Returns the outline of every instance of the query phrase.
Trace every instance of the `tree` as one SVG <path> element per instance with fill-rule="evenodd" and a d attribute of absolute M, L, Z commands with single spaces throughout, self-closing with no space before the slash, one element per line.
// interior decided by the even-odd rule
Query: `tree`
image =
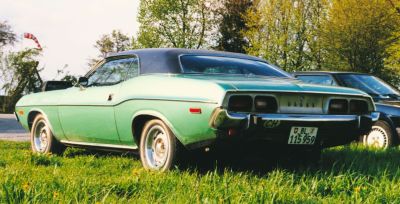
<path fill-rule="evenodd" d="M 11 44 L 16 41 L 16 37 L 15 33 L 11 30 L 11 27 L 6 23 L 8 22 L 0 22 L 0 48 L 7 44 Z"/>
<path fill-rule="evenodd" d="M 391 39 L 390 39 L 393 43 L 389 45 L 386 49 L 387 54 L 388 54 L 387 58 L 384 59 L 385 68 L 387 69 L 388 73 L 389 74 L 385 74 L 391 76 L 392 77 L 388 77 L 391 82 L 396 85 L 399 86 L 400 82 L 400 77 L 398 74 L 400 71 L 400 30 L 393 32 Z M 392 0 L 387 0 L 391 6 L 395 9 L 398 15 L 400 15 L 400 1 L 396 1 L 396 3 Z"/>
<path fill-rule="evenodd" d="M 319 42 L 319 29 L 321 22 L 325 15 L 328 3 L 326 0 L 270 0 L 266 1 L 261 1 L 255 4 L 255 9 L 250 10 L 246 15 L 246 21 L 248 30 L 244 32 L 246 37 L 249 41 L 249 47 L 245 50 L 250 54 L 262 57 L 279 66 L 288 71 L 298 70 L 321 69 L 321 46 Z"/>
<path fill-rule="evenodd" d="M 57 72 L 57 73 L 56 77 L 52 80 L 56 80 L 55 78 L 59 78 L 60 78 L 61 81 L 67 81 L 72 83 L 73 84 L 77 83 L 78 79 L 73 74 L 72 76 L 68 70 L 67 71 L 68 65 L 69 64 L 65 64 L 63 68 L 62 69 L 58 69 Z"/>
<path fill-rule="evenodd" d="M 398 42 L 398 38 L 393 38 L 393 34 L 399 31 L 400 21 L 399 16 L 396 12 L 386 0 L 333 0 L 328 17 L 323 24 L 323 45 L 325 52 L 324 61 L 325 59 L 325 67 L 336 70 L 341 69 L 374 74 L 385 79 L 391 78 L 392 72 L 384 67 L 384 60 L 392 55 L 386 50 L 394 43 Z"/>
<path fill-rule="evenodd" d="M 396 9 L 397 13 L 399 13 L 400 15 L 400 1 L 396 0 L 387 0 L 388 3 L 395 9 Z"/>
<path fill-rule="evenodd" d="M 4 81 L 6 83 L 0 88 L 4 89 L 6 97 L 2 107 L 3 112 L 12 111 L 16 103 L 22 95 L 27 93 L 39 91 L 43 83 L 43 82 L 39 74 L 39 72 L 43 70 L 38 68 L 39 63 L 35 58 L 40 55 L 40 51 L 36 49 L 26 49 L 21 51 L 9 54 L 0 66 L 0 73 L 1 81 Z"/>
<path fill-rule="evenodd" d="M 131 49 L 132 43 L 131 45 L 132 40 L 130 37 L 122 33 L 122 32 L 118 30 L 114 30 L 109 34 L 102 35 L 100 39 L 96 41 L 94 47 L 98 49 L 100 53 L 97 58 L 89 60 L 89 66 L 91 67 L 101 60 L 102 59 L 106 57 L 107 53 L 118 52 L 127 50 Z"/>
<path fill-rule="evenodd" d="M 215 25 L 212 23 L 213 15 L 210 3 L 206 0 L 141 0 L 139 9 L 138 18 L 140 25 L 138 36 L 138 41 L 141 46 L 146 48 L 153 47 L 166 47 L 189 48 L 200 48 L 209 46 L 213 26 Z"/>
<path fill-rule="evenodd" d="M 234 52 L 245 53 L 245 48 L 249 44 L 243 34 L 247 29 L 244 15 L 251 6 L 253 1 L 249 0 L 223 0 L 223 6 L 219 9 L 217 9 L 217 15 L 222 16 L 219 25 L 219 37 L 217 41 L 216 49 L 226 51 Z"/>

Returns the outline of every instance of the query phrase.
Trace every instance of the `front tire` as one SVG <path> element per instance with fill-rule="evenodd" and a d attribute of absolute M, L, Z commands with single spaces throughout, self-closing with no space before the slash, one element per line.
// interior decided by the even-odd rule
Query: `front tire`
<path fill-rule="evenodd" d="M 56 140 L 50 128 L 49 123 L 45 117 L 41 114 L 38 114 L 35 118 L 32 126 L 30 135 L 31 143 L 31 148 L 34 153 L 45 154 L 60 154 L 65 150 L 65 146 Z"/>
<path fill-rule="evenodd" d="M 154 119 L 147 122 L 144 127 L 141 135 L 140 144 L 140 156 L 142 164 L 145 168 L 151 170 L 166 171 L 170 170 L 177 165 L 179 153 L 180 153 L 181 145 L 172 132 L 164 122 L 158 119 Z"/>
<path fill-rule="evenodd" d="M 378 120 L 372 127 L 371 131 L 366 135 L 363 136 L 363 144 L 366 146 L 385 149 L 389 148 L 389 147 L 393 146 L 393 133 L 388 123 L 382 120 Z"/>

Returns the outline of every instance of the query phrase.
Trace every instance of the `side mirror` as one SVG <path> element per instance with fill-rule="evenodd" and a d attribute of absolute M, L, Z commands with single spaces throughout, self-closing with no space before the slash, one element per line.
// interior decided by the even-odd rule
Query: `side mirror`
<path fill-rule="evenodd" d="M 47 81 L 42 85 L 42 89 L 43 93 L 45 91 L 59 90 L 69 88 L 73 86 L 72 82 L 66 81 Z"/>
<path fill-rule="evenodd" d="M 83 86 L 84 87 L 88 85 L 88 78 L 84 77 L 79 77 L 78 81 L 78 85 Z"/>

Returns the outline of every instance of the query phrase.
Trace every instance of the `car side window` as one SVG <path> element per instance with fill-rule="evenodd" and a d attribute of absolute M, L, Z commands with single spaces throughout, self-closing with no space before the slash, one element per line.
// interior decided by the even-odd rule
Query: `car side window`
<path fill-rule="evenodd" d="M 337 84 L 331 76 L 327 75 L 298 75 L 295 77 L 302 81 L 306 83 L 316 84 L 323 85 L 337 86 Z"/>
<path fill-rule="evenodd" d="M 113 85 L 137 76 L 139 73 L 139 61 L 137 57 L 130 57 L 128 58 L 113 59 L 106 62 L 98 68 L 89 76 L 88 83 L 89 86 L 100 86 Z"/>

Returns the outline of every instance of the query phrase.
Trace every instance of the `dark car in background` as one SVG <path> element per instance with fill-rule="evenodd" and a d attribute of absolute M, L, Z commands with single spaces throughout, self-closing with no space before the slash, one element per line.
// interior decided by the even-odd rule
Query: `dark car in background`
<path fill-rule="evenodd" d="M 321 72 L 298 72 L 292 73 L 296 78 L 306 83 L 334 86 L 341 86 L 359 89 L 369 94 L 373 99 L 375 103 L 377 111 L 380 111 L 380 117 L 373 127 L 369 134 L 361 136 L 360 139 L 365 145 L 378 147 L 381 148 L 389 148 L 387 147 L 398 145 L 400 140 L 400 91 L 391 85 L 372 75 L 360 73 L 348 72 L 319 71 Z"/>

